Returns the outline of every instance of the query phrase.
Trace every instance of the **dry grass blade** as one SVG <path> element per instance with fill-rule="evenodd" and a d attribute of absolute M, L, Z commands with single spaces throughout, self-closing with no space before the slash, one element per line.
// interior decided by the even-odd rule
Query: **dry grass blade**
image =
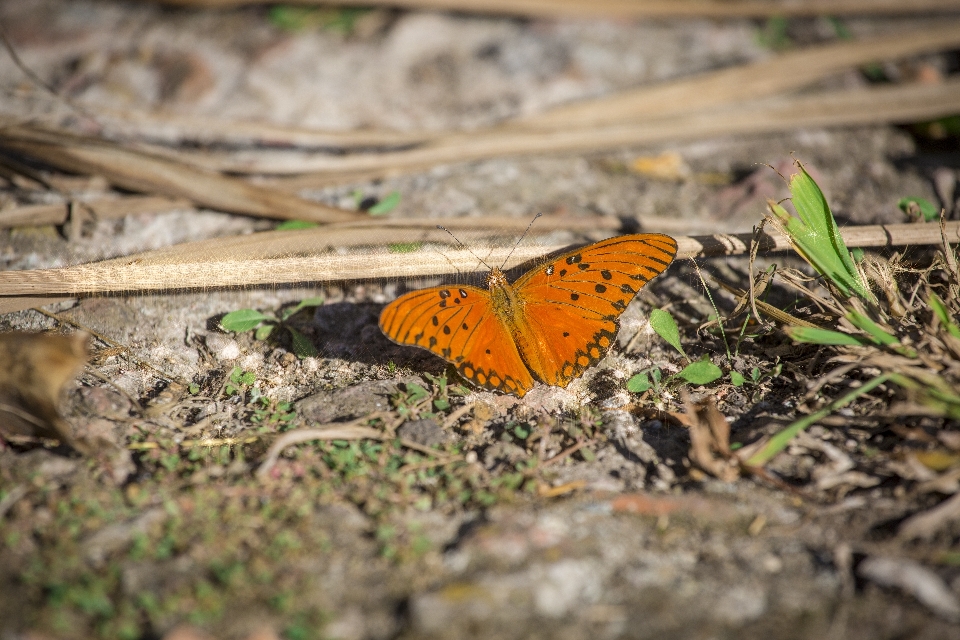
<path fill-rule="evenodd" d="M 518 126 L 538 128 L 554 128 L 594 126 L 604 124 L 642 121 L 657 117 L 668 117 L 742 103 L 746 97 L 754 100 L 798 89 L 837 72 L 879 60 L 890 60 L 922 52 L 957 46 L 960 42 L 960 23 L 951 23 L 938 28 L 881 36 L 855 41 L 841 42 L 785 53 L 767 60 L 623 92 L 616 95 L 553 109 L 546 113 L 528 117 L 518 122 Z"/>
<path fill-rule="evenodd" d="M 521 129 L 558 129 L 630 122 L 645 122 L 655 118 L 674 118 L 679 114 L 708 111 L 727 105 L 742 103 L 745 97 L 754 100 L 801 88 L 839 71 L 883 59 L 890 60 L 917 53 L 960 46 L 960 24 L 951 23 L 937 28 L 886 35 L 850 42 L 840 42 L 782 54 L 769 60 L 638 88 L 595 100 L 580 101 L 510 123 L 509 127 Z M 232 121 L 174 114 L 100 110 L 97 117 L 117 134 L 173 144 L 187 142 L 205 145 L 259 145 L 266 143 L 275 146 L 322 148 L 351 151 L 421 146 L 441 136 L 435 132 L 356 131 L 323 131 L 248 121 Z M 234 166 L 230 169 L 252 171 L 260 161 L 254 158 L 254 166 Z M 280 158 L 296 156 L 295 154 L 274 155 L 274 171 L 282 171 L 276 164 Z M 300 172 L 296 160 L 287 171 Z"/>
<path fill-rule="evenodd" d="M 754 298 L 749 300 L 754 307 L 755 311 L 759 311 L 777 322 L 787 325 L 811 327 L 816 327 L 818 325 L 796 317 L 778 308 L 763 301 Z M 751 296 L 750 292 L 738 288 L 722 281 L 716 281 L 720 286 L 742 300 L 738 304 L 738 310 L 746 306 L 746 302 Z M 737 315 L 738 311 L 731 315 Z"/>
<path fill-rule="evenodd" d="M 288 188 L 341 182 L 352 176 L 371 177 L 425 169 L 440 164 L 527 154 L 594 151 L 679 140 L 688 140 L 727 135 L 767 133 L 809 127 L 830 127 L 918 121 L 938 118 L 960 111 L 960 81 L 952 80 L 941 84 L 923 85 L 897 85 L 866 89 L 828 91 L 787 98 L 779 97 L 733 105 L 724 110 L 709 109 L 681 115 L 603 126 L 537 130 L 511 125 L 467 133 L 448 134 L 411 149 L 381 153 L 357 153 L 337 156 L 326 154 L 305 154 L 298 152 L 258 152 L 255 158 L 245 156 L 239 160 L 230 154 L 203 154 L 202 161 L 223 171 L 271 174 L 304 174 L 290 180 Z"/>
<path fill-rule="evenodd" d="M 317 253 L 329 247 L 389 244 L 404 252 L 410 249 L 399 244 L 427 242 L 449 243 L 449 237 L 435 229 L 341 229 L 332 231 L 318 228 L 294 231 L 276 231 L 195 242 L 121 258 L 54 269 L 0 272 L 0 296 L 42 296 L 221 288 L 332 281 L 407 278 L 474 271 L 480 268 L 476 256 L 483 256 L 489 264 L 500 264 L 511 251 L 510 247 L 473 246 L 473 251 L 457 250 L 399 253 L 377 249 L 342 255 Z M 904 224 L 847 228 L 842 236 L 849 247 L 935 244 L 941 242 L 941 231 L 937 225 Z M 678 238 L 678 258 L 736 255 L 748 252 L 753 233 Z M 510 268 L 569 246 L 563 245 L 517 247 L 506 267 Z M 763 251 L 785 250 L 790 246 L 785 238 L 766 230 L 759 240 Z M 960 234 L 960 221 L 946 223 L 946 233 Z M 491 235 L 475 231 L 464 234 L 463 240 Z M 38 304 L 33 300 L 28 300 L 25 309 Z M 7 309 L 17 308 L 7 299 Z"/>
<path fill-rule="evenodd" d="M 68 221 L 79 210 L 96 219 L 114 219 L 136 214 L 162 212 L 188 208 L 192 206 L 189 200 L 154 196 L 130 196 L 128 197 L 105 197 L 79 201 L 73 201 L 56 204 L 28 205 L 0 209 L 0 228 L 28 226 L 60 225 Z"/>
<path fill-rule="evenodd" d="M 280 219 L 298 219 L 322 222 L 353 220 L 357 214 L 309 201 L 276 189 L 254 185 L 169 159 L 126 148 L 114 143 L 97 138 L 29 125 L 14 124 L 7 121 L 0 129 L 0 149 L 17 153 L 70 172 L 102 176 L 115 187 L 176 198 L 186 198 L 198 205 L 229 212 Z"/>
<path fill-rule="evenodd" d="M 843 15 L 874 14 L 902 14 L 937 11 L 959 11 L 960 5 L 956 0 L 914 0 L 910 2 L 897 2 L 893 0 L 817 0 L 801 2 L 758 0 L 595 0 L 589 3 L 578 0 L 391 0 L 387 2 L 372 2 L 368 0 L 294 0 L 293 4 L 349 6 L 390 6 L 417 9 L 424 9 L 531 16 L 564 17 L 604 16 L 627 17 L 713 17 L 717 18 Z M 166 4 L 199 7 L 232 7 L 260 4 L 259 0 L 164 0 Z"/>

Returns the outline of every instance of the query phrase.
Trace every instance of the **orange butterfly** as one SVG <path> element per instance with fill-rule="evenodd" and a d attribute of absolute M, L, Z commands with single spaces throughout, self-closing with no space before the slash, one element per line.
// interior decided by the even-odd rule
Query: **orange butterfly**
<path fill-rule="evenodd" d="M 467 286 L 439 286 L 408 293 L 386 306 L 379 319 L 380 329 L 394 342 L 425 348 L 452 363 L 464 378 L 484 388 L 523 396 L 534 385 L 534 377 L 547 384 L 564 387 L 602 359 L 613 343 L 619 329 L 618 318 L 643 285 L 664 271 L 675 258 L 677 242 L 663 234 L 639 234 L 616 237 L 560 255 L 529 271 L 511 285 L 500 268 L 493 267 L 487 277 L 488 290 Z"/>

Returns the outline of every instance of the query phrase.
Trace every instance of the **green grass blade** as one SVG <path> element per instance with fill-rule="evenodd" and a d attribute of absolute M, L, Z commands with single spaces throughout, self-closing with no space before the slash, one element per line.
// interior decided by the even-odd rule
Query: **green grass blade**
<path fill-rule="evenodd" d="M 886 373 L 871 379 L 861 386 L 831 403 L 826 407 L 793 423 L 778 433 L 759 451 L 752 456 L 744 463 L 748 466 L 762 466 L 784 449 L 797 434 L 833 412 L 845 406 L 863 394 L 867 393 L 896 375 L 892 373 Z"/>
<path fill-rule="evenodd" d="M 852 310 L 846 314 L 845 318 L 856 327 L 868 334 L 873 341 L 884 346 L 896 344 L 899 342 L 896 336 L 889 333 L 862 313 Z"/>
<path fill-rule="evenodd" d="M 960 339 L 960 327 L 951 319 L 949 310 L 939 296 L 936 293 L 930 292 L 929 303 L 934 313 L 940 322 L 951 335 Z"/>
<path fill-rule="evenodd" d="M 840 345 L 863 346 L 868 344 L 867 342 L 849 334 L 826 329 L 806 327 L 789 326 L 784 328 L 784 332 L 796 342 L 823 345 Z"/>
<path fill-rule="evenodd" d="M 887 347 L 896 352 L 906 357 L 914 358 L 918 355 L 915 350 L 911 348 L 900 344 L 899 340 L 896 336 L 891 334 L 860 312 L 852 310 L 845 317 L 855 326 L 868 334 L 871 340 L 880 345 Z"/>

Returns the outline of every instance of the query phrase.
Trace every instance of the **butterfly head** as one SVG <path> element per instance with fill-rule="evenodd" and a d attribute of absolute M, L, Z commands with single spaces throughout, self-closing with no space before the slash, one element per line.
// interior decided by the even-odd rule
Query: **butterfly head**
<path fill-rule="evenodd" d="M 486 278 L 486 283 L 489 289 L 493 290 L 504 287 L 508 284 L 506 276 L 502 270 L 497 267 L 492 267 Z"/>

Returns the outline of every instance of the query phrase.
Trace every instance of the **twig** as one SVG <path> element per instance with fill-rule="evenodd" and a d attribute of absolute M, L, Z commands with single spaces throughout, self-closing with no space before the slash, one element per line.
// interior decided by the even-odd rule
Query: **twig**
<path fill-rule="evenodd" d="M 1 521 L 8 511 L 21 499 L 27 494 L 27 486 L 20 484 L 11 488 L 5 497 L 0 502 L 0 519 Z"/>
<path fill-rule="evenodd" d="M 577 443 L 540 464 L 541 468 L 547 467 L 564 459 L 586 446 L 595 442 L 594 440 L 584 440 Z"/>
<path fill-rule="evenodd" d="M 459 408 L 450 414 L 443 423 L 442 428 L 443 430 L 447 430 L 454 426 L 459 420 L 462 417 L 471 411 L 475 407 L 475 403 L 470 403 Z"/>
<path fill-rule="evenodd" d="M 301 429 L 288 432 L 275 441 L 266 454 L 256 473 L 257 477 L 261 479 L 265 478 L 278 459 L 281 452 L 287 447 L 304 442 L 319 440 L 327 441 L 332 440 L 360 440 L 369 439 L 382 441 L 395 439 L 394 435 L 373 428 L 353 425 L 344 425 L 334 423 L 323 428 Z M 400 437 L 399 442 L 403 447 L 433 456 L 438 456 L 447 462 L 453 461 L 454 457 L 444 456 L 438 451 Z M 352 422 L 366 422 L 374 418 L 370 415 Z"/>

